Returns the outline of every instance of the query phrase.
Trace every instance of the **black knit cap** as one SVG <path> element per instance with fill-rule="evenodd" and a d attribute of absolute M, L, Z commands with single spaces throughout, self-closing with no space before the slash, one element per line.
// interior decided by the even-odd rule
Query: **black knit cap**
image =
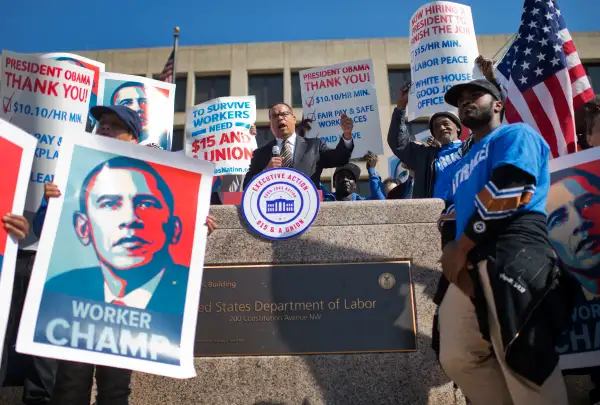
<path fill-rule="evenodd" d="M 351 173 L 351 174 L 354 178 L 356 182 L 358 182 L 360 178 L 360 174 L 361 170 L 360 169 L 357 165 L 352 163 L 349 163 L 345 165 L 337 168 L 333 174 L 334 182 L 336 177 L 339 173 L 343 171 L 347 171 Z"/>
<path fill-rule="evenodd" d="M 460 120 L 456 115 L 451 112 L 438 112 L 434 114 L 430 117 L 429 124 L 429 129 L 432 135 L 433 135 L 433 125 L 436 119 L 442 117 L 446 117 L 450 119 L 451 121 L 455 123 L 458 128 L 458 133 L 460 136 L 462 129 L 462 124 Z"/>

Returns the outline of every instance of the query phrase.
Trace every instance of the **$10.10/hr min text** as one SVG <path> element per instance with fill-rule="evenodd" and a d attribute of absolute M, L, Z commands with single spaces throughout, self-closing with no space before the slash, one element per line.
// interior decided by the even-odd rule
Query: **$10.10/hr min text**
<path fill-rule="evenodd" d="M 32 105 L 15 102 L 8 105 L 5 109 L 5 113 L 8 113 L 12 111 L 16 114 L 19 114 L 45 118 L 76 123 L 82 123 L 83 121 L 81 114 L 75 113 L 69 113 L 65 111 L 52 108 L 36 107 L 30 106 Z"/>

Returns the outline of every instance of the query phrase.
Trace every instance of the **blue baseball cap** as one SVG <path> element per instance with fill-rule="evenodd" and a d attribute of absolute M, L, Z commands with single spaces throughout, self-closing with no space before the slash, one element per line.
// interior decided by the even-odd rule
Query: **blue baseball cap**
<path fill-rule="evenodd" d="M 126 106 L 118 105 L 113 106 L 96 106 L 91 108 L 90 111 L 91 114 L 98 122 L 104 114 L 109 113 L 116 114 L 127 128 L 128 128 L 137 140 L 139 140 L 142 130 L 142 124 L 138 113 Z"/>

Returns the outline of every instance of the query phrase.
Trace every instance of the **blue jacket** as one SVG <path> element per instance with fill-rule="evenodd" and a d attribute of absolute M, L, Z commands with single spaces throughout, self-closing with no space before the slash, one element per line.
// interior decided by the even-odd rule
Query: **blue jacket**
<path fill-rule="evenodd" d="M 385 200 L 386 198 L 383 188 L 381 178 L 377 172 L 372 168 L 368 169 L 370 186 L 370 196 L 365 198 L 354 192 L 351 196 L 351 201 L 368 200 Z M 338 201 L 334 193 L 327 191 L 321 183 L 319 183 L 319 187 L 323 194 L 323 198 L 325 202 Z"/>
<path fill-rule="evenodd" d="M 48 204 L 45 198 L 43 198 L 40 207 L 39 207 L 33 220 L 33 230 L 35 235 L 39 238 L 41 234 L 46 215 Z"/>

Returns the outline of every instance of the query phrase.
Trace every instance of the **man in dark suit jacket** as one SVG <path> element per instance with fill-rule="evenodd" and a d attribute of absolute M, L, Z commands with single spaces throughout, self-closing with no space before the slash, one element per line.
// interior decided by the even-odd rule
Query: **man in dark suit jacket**
<path fill-rule="evenodd" d="M 252 178 L 264 170 L 281 167 L 291 167 L 309 176 L 315 185 L 319 186 L 321 174 L 324 168 L 329 168 L 343 166 L 348 163 L 354 146 L 352 138 L 353 120 L 344 114 L 340 118 L 340 125 L 342 129 L 343 135 L 335 149 L 329 148 L 321 138 L 305 138 L 297 135 L 295 131 L 296 123 L 296 118 L 291 107 L 283 102 L 272 106 L 269 111 L 270 127 L 275 139 L 264 146 L 255 150 L 252 157 L 249 170 L 246 174 L 243 185 L 244 190 Z M 272 157 L 272 150 L 274 146 L 278 146 L 280 151 L 280 157 Z"/>

